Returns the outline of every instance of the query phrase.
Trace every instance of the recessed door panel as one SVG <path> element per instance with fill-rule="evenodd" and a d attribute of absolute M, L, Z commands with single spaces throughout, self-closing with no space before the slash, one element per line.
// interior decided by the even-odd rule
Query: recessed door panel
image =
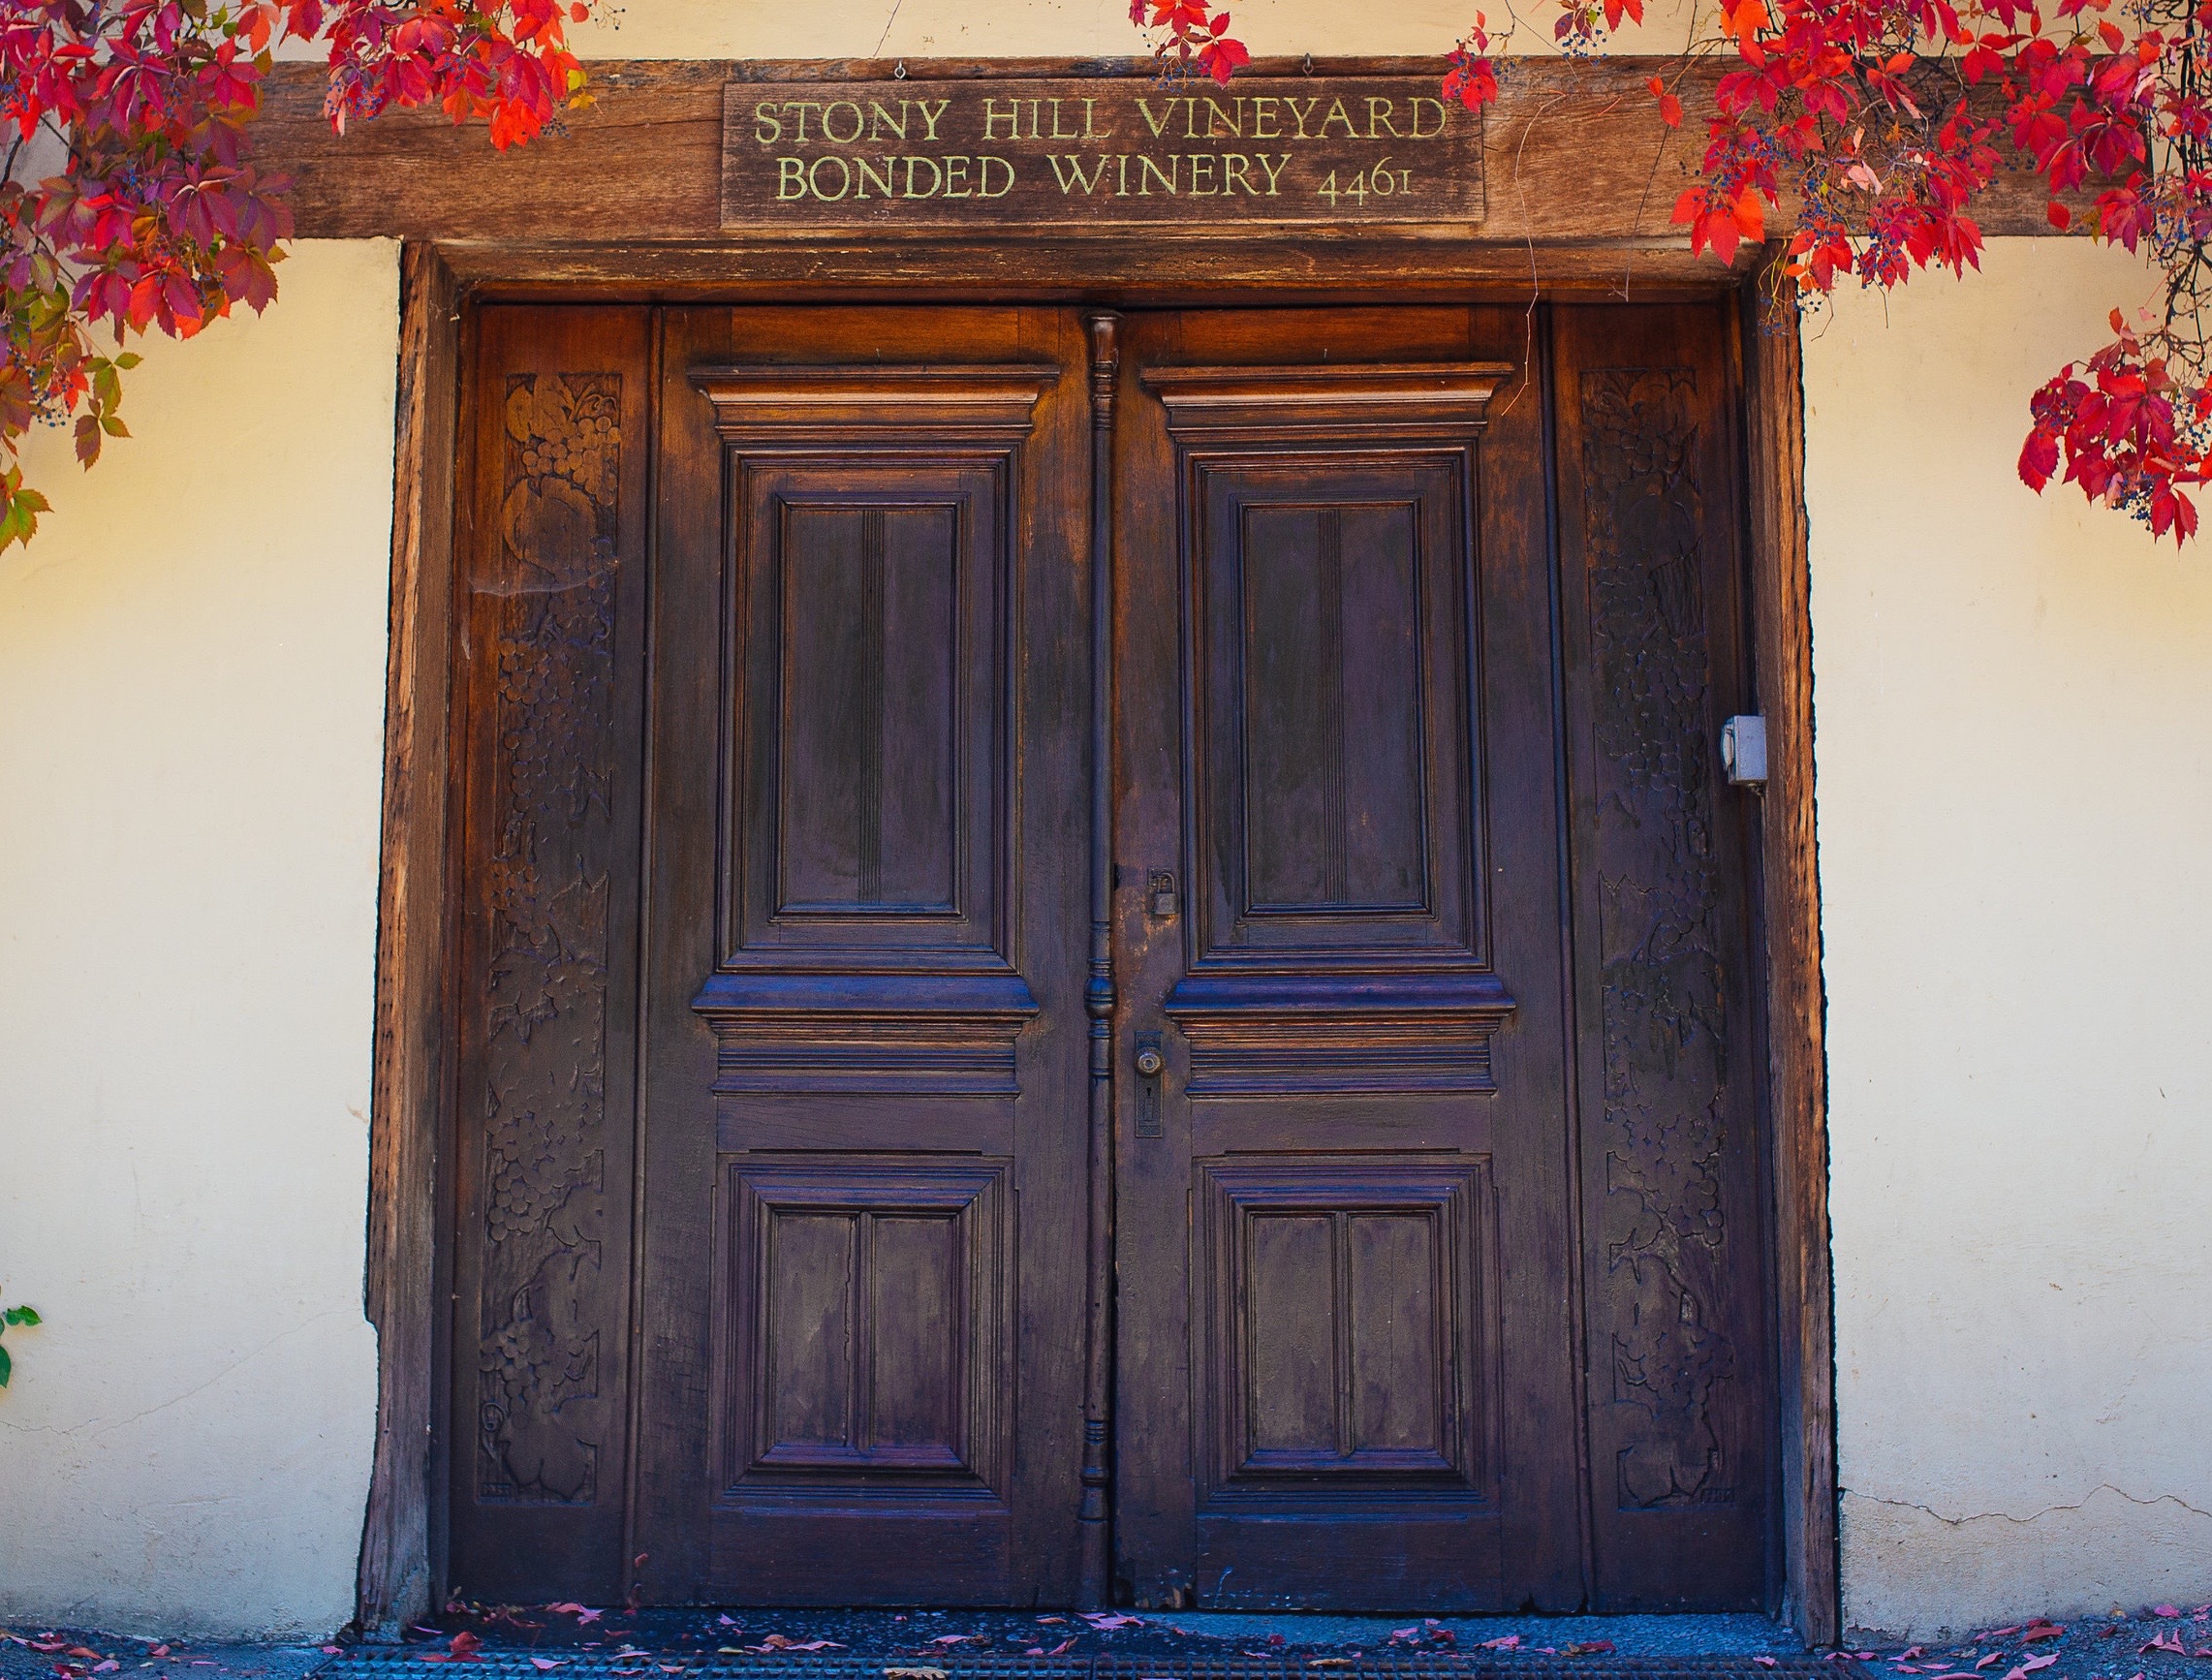
<path fill-rule="evenodd" d="M 769 921 L 867 910 L 942 917 L 958 914 L 961 685 L 965 641 L 958 614 L 963 567 L 960 503 L 879 506 L 776 497 L 774 582 L 781 596 L 777 771 L 777 863 Z"/>
<path fill-rule="evenodd" d="M 1004 1500 L 1008 1447 L 1004 1399 L 1014 1384 L 1005 1161 L 831 1157 L 783 1164 L 761 1153 L 730 1163 L 723 1206 L 730 1228 L 718 1281 L 730 1330 L 720 1364 L 716 1408 L 724 1419 L 723 1488 L 737 1497 L 770 1488 L 826 1496 L 900 1487 L 913 1499 L 935 1493 Z"/>
<path fill-rule="evenodd" d="M 1480 1160 L 1366 1155 L 1238 1156 L 1199 1161 L 1204 1344 L 1212 1353 L 1199 1385 L 1209 1404 L 1207 1508 L 1274 1502 L 1293 1509 L 1314 1501 L 1436 1493 L 1484 1499 L 1499 1422 L 1486 1362 L 1497 1334 L 1487 1320 L 1494 1285 L 1487 1261 L 1487 1164 Z"/>
<path fill-rule="evenodd" d="M 1202 962 L 1273 952 L 1355 953 L 1405 949 L 1472 953 L 1476 947 L 1473 762 L 1468 751 L 1466 562 L 1473 484 L 1467 449 L 1447 439 L 1389 452 L 1209 442 L 1188 457 L 1191 539 L 1195 862 Z"/>
<path fill-rule="evenodd" d="M 1243 719 L 1242 762 L 1216 766 L 1238 779 L 1242 879 L 1236 908 L 1241 921 L 1317 913 L 1418 912 L 1426 908 L 1429 866 L 1418 595 L 1421 573 L 1415 506 L 1244 502 L 1235 547 L 1223 559 L 1235 576 L 1237 614 L 1229 658 L 1244 678 L 1230 716 Z"/>

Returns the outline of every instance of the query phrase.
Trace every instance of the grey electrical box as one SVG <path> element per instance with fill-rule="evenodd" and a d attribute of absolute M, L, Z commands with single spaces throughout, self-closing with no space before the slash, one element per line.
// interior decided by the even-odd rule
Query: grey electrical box
<path fill-rule="evenodd" d="M 1721 761 L 1729 781 L 1733 785 L 1763 786 L 1767 778 L 1766 731 L 1763 717 L 1756 715 L 1738 715 L 1727 719 L 1721 734 Z"/>

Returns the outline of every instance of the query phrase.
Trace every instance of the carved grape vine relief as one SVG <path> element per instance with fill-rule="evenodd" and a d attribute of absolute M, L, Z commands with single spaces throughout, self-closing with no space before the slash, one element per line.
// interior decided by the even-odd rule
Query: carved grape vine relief
<path fill-rule="evenodd" d="M 505 402 L 505 467 L 495 576 L 476 579 L 478 623 L 489 622 L 493 683 L 491 825 L 486 841 L 486 968 L 482 974 L 484 1133 L 477 1492 L 482 1499 L 585 1505 L 596 1500 L 604 1415 L 597 1300 L 606 1207 L 605 1113 L 614 670 L 611 639 L 618 526 L 620 377 L 612 373 L 511 376 Z"/>
<path fill-rule="evenodd" d="M 1587 371 L 1580 385 L 1589 603 L 1598 745 L 1596 839 L 1603 997 L 1604 1121 L 1603 1271 L 1596 1284 L 1599 1333 L 1609 1338 L 1610 1398 L 1631 1411 L 1616 1461 L 1618 1505 L 1625 1509 L 1730 1503 L 1734 1471 L 1718 1416 L 1718 1391 L 1736 1370 L 1728 1323 L 1722 1171 L 1729 1069 L 1723 965 L 1717 937 L 1712 750 L 1706 740 L 1710 669 L 1701 567 L 1696 376 L 1689 368 Z"/>

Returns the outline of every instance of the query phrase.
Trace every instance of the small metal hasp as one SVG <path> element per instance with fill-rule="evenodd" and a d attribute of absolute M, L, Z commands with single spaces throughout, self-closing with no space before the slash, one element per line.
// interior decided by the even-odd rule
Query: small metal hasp
<path fill-rule="evenodd" d="M 1765 724 L 1762 715 L 1736 715 L 1726 720 L 1721 734 L 1721 761 L 1728 779 L 1733 785 L 1762 787 L 1767 779 L 1767 756 Z"/>
<path fill-rule="evenodd" d="M 1147 885 L 1147 912 L 1150 917 L 1160 919 L 1171 919 L 1179 914 L 1179 897 L 1173 873 L 1165 871 L 1156 871 L 1149 874 Z"/>

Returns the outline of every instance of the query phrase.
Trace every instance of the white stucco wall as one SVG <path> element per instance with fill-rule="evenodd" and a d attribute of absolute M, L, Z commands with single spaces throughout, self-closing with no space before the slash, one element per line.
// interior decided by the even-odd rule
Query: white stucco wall
<path fill-rule="evenodd" d="M 2094 350 L 2105 310 L 2148 298 L 2142 268 L 2079 241 L 1997 241 L 1980 278 L 1916 281 L 1891 299 L 1851 295 L 1806 343 L 1821 868 L 1826 967 L 1846 1615 L 1854 1624 L 1915 1633 L 2167 1600 L 2199 1603 L 2212 1592 L 2212 896 L 2203 886 L 2212 814 L 2212 546 L 2153 545 L 2144 530 L 2056 486 L 2039 500 L 2012 479 L 2029 392 L 2066 358 Z"/>
<path fill-rule="evenodd" d="M 45 1327 L 8 1333 L 16 1367 L 0 1415 L 0 1624 L 91 1621 L 127 1630 L 327 1633 L 349 1620 L 374 1422 L 374 1339 L 361 1301 L 397 304 L 394 245 L 296 246 L 268 316 L 217 325 L 192 344 L 152 341 L 122 408 L 137 436 L 82 475 L 59 434 L 37 438 L 26 470 L 54 502 L 38 539 L 0 561 L 0 1298 L 36 1305 Z"/>

